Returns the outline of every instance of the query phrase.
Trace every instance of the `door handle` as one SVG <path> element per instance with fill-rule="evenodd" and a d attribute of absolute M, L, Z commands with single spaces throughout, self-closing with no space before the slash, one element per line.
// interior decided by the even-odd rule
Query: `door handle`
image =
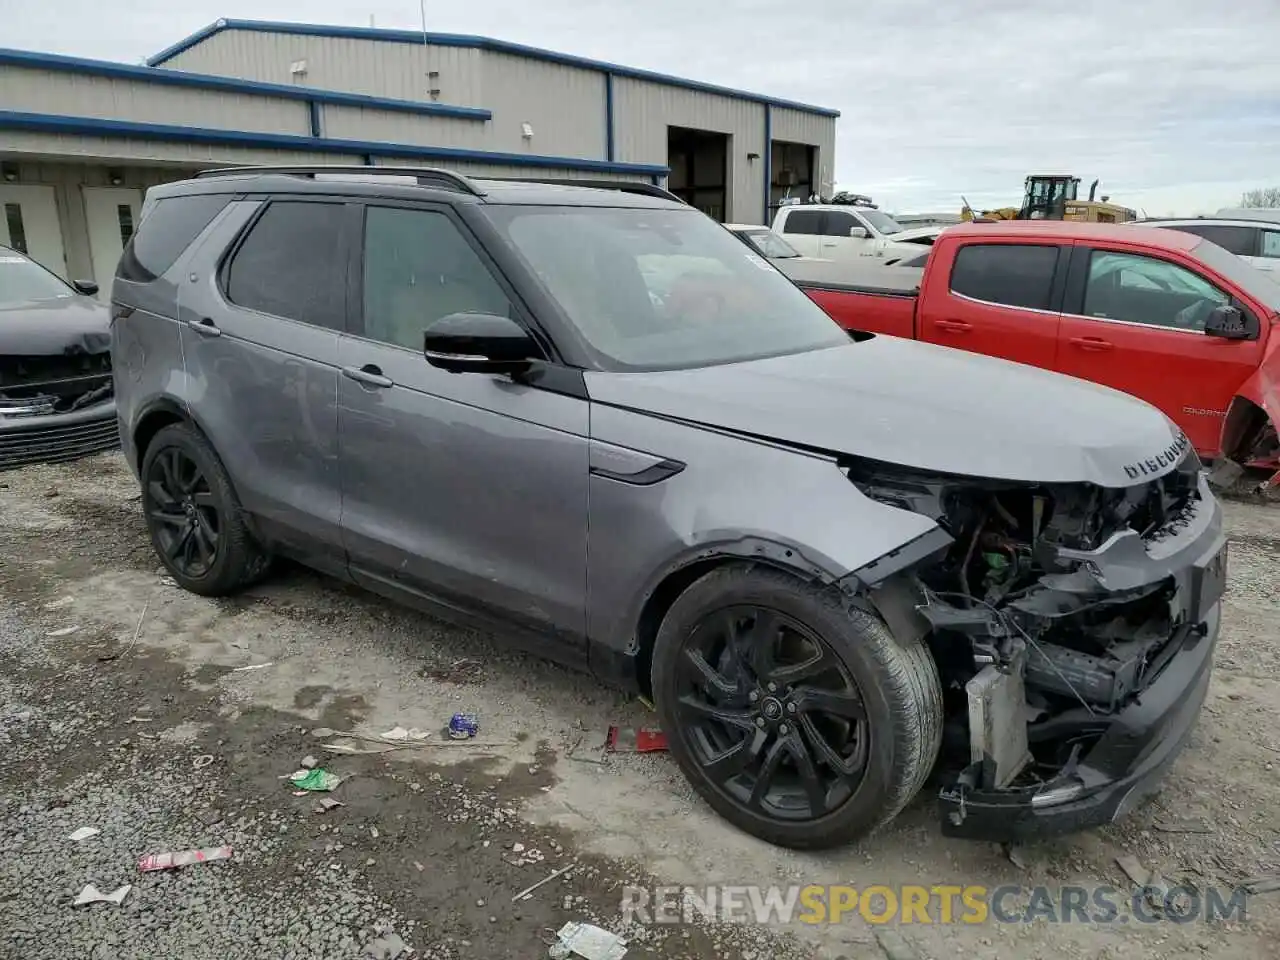
<path fill-rule="evenodd" d="M 946 332 L 961 333 L 967 332 L 972 329 L 972 325 L 967 322 L 955 320 L 944 319 L 935 321 L 935 326 L 939 329 Z"/>
<path fill-rule="evenodd" d="M 394 385 L 394 381 L 390 378 L 383 375 L 381 369 L 373 364 L 367 364 L 362 367 L 345 367 L 341 368 L 342 375 L 354 381 L 371 386 L 386 388 Z"/>
<path fill-rule="evenodd" d="M 1112 343 L 1101 338 L 1093 337 L 1073 337 L 1068 341 L 1072 344 L 1085 350 L 1096 351 L 1104 351 L 1112 349 Z"/>
<path fill-rule="evenodd" d="M 221 336 L 222 331 L 216 326 L 212 318 L 206 317 L 198 319 L 191 319 L 186 321 L 188 326 L 199 334 L 206 337 L 214 337 Z"/>
<path fill-rule="evenodd" d="M 825 247 L 834 247 L 837 245 L 835 241 L 824 241 L 820 244 Z"/>

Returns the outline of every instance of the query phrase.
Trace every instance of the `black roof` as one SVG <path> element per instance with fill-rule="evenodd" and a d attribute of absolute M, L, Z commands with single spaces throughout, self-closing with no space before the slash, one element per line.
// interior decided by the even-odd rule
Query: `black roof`
<path fill-rule="evenodd" d="M 203 171 L 191 179 L 156 186 L 148 193 L 157 198 L 205 193 L 249 192 L 340 193 L 351 195 L 422 197 L 423 191 L 448 194 L 451 200 L 480 203 L 649 208 L 685 206 L 674 194 L 649 183 L 595 179 L 523 179 L 473 178 L 442 168 L 386 166 L 295 165 L 220 168 Z"/>

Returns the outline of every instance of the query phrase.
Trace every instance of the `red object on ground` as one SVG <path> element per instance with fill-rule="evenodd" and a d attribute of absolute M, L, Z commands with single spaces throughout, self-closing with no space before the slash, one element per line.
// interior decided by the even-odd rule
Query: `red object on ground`
<path fill-rule="evenodd" d="M 141 872 L 148 872 L 175 868 L 209 861 L 230 859 L 232 855 L 232 846 L 221 846 L 177 852 L 168 852 L 143 856 L 138 863 L 138 867 Z"/>
<path fill-rule="evenodd" d="M 656 752 L 664 752 L 668 750 L 666 735 L 661 730 L 642 728 L 636 729 L 611 726 L 608 731 L 607 740 L 607 749 L 611 752 L 635 752 L 639 753 Z"/>

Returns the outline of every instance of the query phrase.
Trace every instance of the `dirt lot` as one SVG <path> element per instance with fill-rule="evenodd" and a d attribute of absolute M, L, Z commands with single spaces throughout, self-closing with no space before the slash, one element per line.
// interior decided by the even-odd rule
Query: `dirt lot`
<path fill-rule="evenodd" d="M 141 522 L 134 483 L 120 457 L 0 475 L 0 957 L 389 957 L 397 936 L 425 957 L 494 959 L 546 957 L 552 929 L 585 918 L 619 931 L 619 890 L 623 884 L 932 884 L 1129 886 L 1114 859 L 1129 853 L 1170 880 L 1205 888 L 1280 871 L 1280 508 L 1229 503 L 1233 575 L 1213 688 L 1195 739 L 1158 797 L 1116 826 L 1017 851 L 941 838 L 927 791 L 892 827 L 859 848 L 797 856 L 735 833 L 693 798 L 669 757 L 593 754 L 609 724 L 642 725 L 652 717 L 642 705 L 592 681 L 299 570 L 289 568 L 243 597 L 214 603 L 164 583 Z M 835 925 L 760 928 L 741 924 L 629 927 L 630 957 L 822 958 L 1144 958 L 1280 956 L 1280 892 L 1250 897 L 1245 921 L 902 925 L 891 938 L 854 915 Z M 379 733 L 398 724 L 436 732 L 456 709 L 477 712 L 483 732 L 475 742 L 373 755 L 325 755 L 314 727 Z M 346 805 L 317 814 L 315 796 L 295 797 L 286 778 L 309 753 L 347 779 L 332 795 Z M 143 854 L 232 843 L 232 861 L 139 875 L 135 863 Z M 86 882 L 106 892 L 133 883 L 124 905 L 71 906 Z M 512 895 L 570 863 L 574 867 L 518 904 Z M 102 832 L 77 844 L 66 836 L 83 825 Z"/>

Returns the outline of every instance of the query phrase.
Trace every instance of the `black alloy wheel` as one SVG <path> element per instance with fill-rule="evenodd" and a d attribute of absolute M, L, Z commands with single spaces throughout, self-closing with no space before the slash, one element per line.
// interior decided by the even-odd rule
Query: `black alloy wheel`
<path fill-rule="evenodd" d="M 824 817 L 848 801 L 864 777 L 868 755 L 869 733 L 863 696 L 850 670 L 823 639 L 801 621 L 776 609 L 743 603 L 711 611 L 699 621 L 685 645 L 676 672 L 678 730 L 708 780 L 730 801 L 770 820 L 805 821 Z"/>
<path fill-rule="evenodd" d="M 174 571 L 188 578 L 197 579 L 207 576 L 217 560 L 223 526 L 218 504 L 206 474 L 192 457 L 178 447 L 165 447 L 151 460 L 146 479 L 148 497 L 147 512 L 159 550 Z"/>

